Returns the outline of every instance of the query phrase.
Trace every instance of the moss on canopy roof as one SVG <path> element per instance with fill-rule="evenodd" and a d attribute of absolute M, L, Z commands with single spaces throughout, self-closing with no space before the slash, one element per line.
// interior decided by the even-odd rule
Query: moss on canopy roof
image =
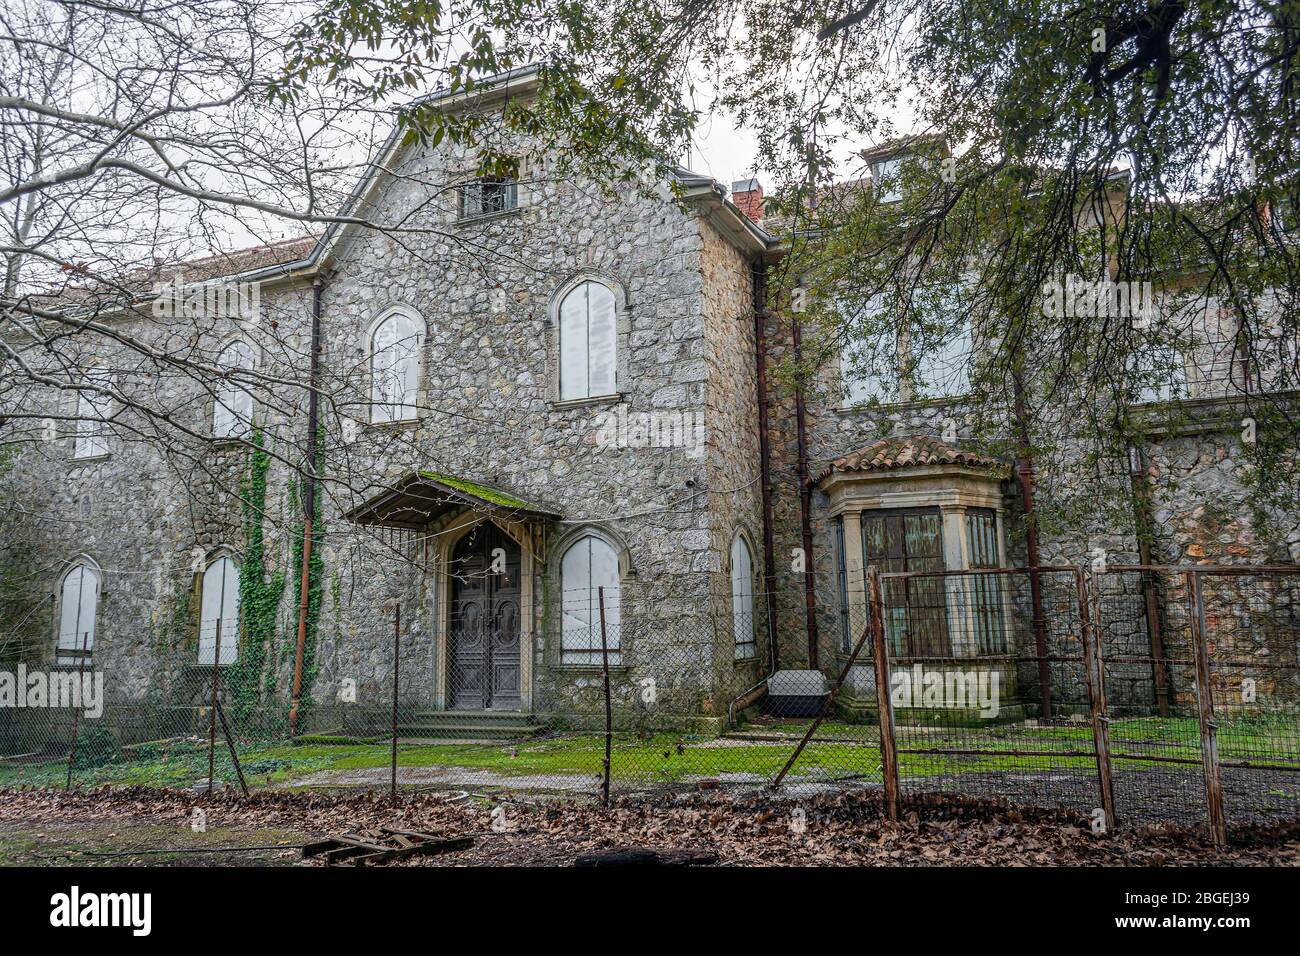
<path fill-rule="evenodd" d="M 440 484 L 459 492 L 502 507 L 539 511 L 546 510 L 491 486 L 431 471 L 419 471 L 420 477 Z"/>

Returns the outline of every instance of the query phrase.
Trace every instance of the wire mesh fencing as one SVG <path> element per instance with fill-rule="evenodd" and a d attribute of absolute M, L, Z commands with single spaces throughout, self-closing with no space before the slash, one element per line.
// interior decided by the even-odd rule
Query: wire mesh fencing
<path fill-rule="evenodd" d="M 7 650 L 0 666 L 31 699 L 0 709 L 0 787 L 140 784 L 187 788 L 431 789 L 516 798 L 597 798 L 715 788 L 780 791 L 794 797 L 853 790 L 880 794 L 890 811 L 921 793 L 950 793 L 1068 809 L 1100 829 L 1122 823 L 1205 822 L 1221 841 L 1232 827 L 1296 816 L 1300 795 L 1300 568 L 1077 567 L 865 572 L 816 597 L 843 633 L 815 671 L 783 648 L 790 665 L 773 669 L 766 596 L 702 594 L 697 602 L 624 603 L 598 587 L 581 602 L 568 600 L 544 634 L 521 620 L 511 592 L 484 589 L 429 623 L 395 605 L 376 609 L 368 639 L 320 648 L 307 661 L 292 732 L 294 657 L 291 644 L 259 653 L 236 617 L 202 622 L 195 643 L 129 663 L 130 672 L 97 670 L 95 652 L 71 657 L 69 642 Z"/>

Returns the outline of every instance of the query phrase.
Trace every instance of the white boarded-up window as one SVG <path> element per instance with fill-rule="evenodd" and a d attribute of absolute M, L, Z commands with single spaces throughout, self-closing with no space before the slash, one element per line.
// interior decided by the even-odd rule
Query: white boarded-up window
<path fill-rule="evenodd" d="M 92 387 L 78 391 L 76 414 L 77 418 L 74 451 L 74 458 L 93 458 L 108 455 L 107 430 L 106 422 L 112 411 L 112 398 Z M 108 388 L 111 384 L 110 376 L 100 373 L 91 373 L 86 376 L 86 383 L 101 388 Z"/>
<path fill-rule="evenodd" d="M 750 659 L 756 656 L 756 645 L 754 620 L 753 565 L 752 553 L 744 537 L 738 534 L 731 547 L 731 571 L 733 614 L 733 631 L 736 659 Z"/>
<path fill-rule="evenodd" d="M 589 281 L 580 284 L 566 295 L 560 306 L 560 399 L 567 400 L 610 395 L 616 393 L 617 321 L 614 296 L 610 289 L 601 283 Z"/>
<path fill-rule="evenodd" d="M 574 542 L 565 552 L 561 563 L 562 611 L 561 639 L 562 663 L 598 665 L 602 664 L 602 647 L 600 605 L 600 591 L 603 587 L 605 615 L 605 638 L 611 664 L 620 661 L 620 623 L 619 565 L 617 553 L 608 543 L 593 535 L 587 535 Z"/>
<path fill-rule="evenodd" d="M 199 639 L 198 664 L 203 665 L 218 664 L 222 666 L 236 662 L 238 651 L 239 619 L 239 568 L 231 558 L 222 556 L 208 565 L 203 576 Z M 220 633 L 220 653 L 217 659 L 217 639 L 218 629 Z"/>
<path fill-rule="evenodd" d="M 100 583 L 100 576 L 94 568 L 84 564 L 77 564 L 68 570 L 62 581 L 60 592 L 60 613 L 56 649 L 57 663 L 71 665 L 80 663 L 93 650 L 95 638 L 95 625 Z"/>
<path fill-rule="evenodd" d="M 240 384 L 241 372 L 251 371 L 254 367 L 253 351 L 250 345 L 242 341 L 236 341 L 227 346 L 218 357 L 217 364 L 219 368 L 233 373 L 233 378 L 220 380 L 216 392 L 214 411 L 213 434 L 215 438 L 244 438 L 251 432 L 253 411 L 253 395 Z"/>
<path fill-rule="evenodd" d="M 421 324 L 411 316 L 398 312 L 383 319 L 373 330 L 370 343 L 371 421 L 378 423 L 412 420 L 417 417 L 417 394 L 420 362 Z"/>

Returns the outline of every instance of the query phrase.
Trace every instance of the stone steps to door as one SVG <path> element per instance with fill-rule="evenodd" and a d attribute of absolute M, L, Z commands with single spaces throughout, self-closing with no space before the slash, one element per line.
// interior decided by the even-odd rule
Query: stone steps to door
<path fill-rule="evenodd" d="M 517 712 L 455 710 L 417 713 L 411 723 L 399 725 L 399 734 L 407 738 L 509 740 L 533 737 L 545 732 L 547 728 L 530 715 Z"/>

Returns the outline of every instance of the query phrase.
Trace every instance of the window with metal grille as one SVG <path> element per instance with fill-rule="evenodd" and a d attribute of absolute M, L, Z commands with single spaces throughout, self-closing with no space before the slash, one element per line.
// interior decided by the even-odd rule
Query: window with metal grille
<path fill-rule="evenodd" d="M 882 573 L 944 570 L 942 518 L 938 507 L 890 511 L 863 512 L 861 525 L 864 566 L 876 565 Z M 945 657 L 951 655 L 944 578 L 937 576 L 932 578 L 884 579 L 882 586 L 887 639 L 895 656 L 922 657 Z"/>
<path fill-rule="evenodd" d="M 970 622 L 977 654 L 983 655 L 1007 653 L 1007 644 L 1002 592 L 1005 578 L 998 574 L 980 575 L 970 576 Z M 1001 566 L 995 513 L 988 509 L 968 509 L 966 516 L 968 563 L 970 569 L 993 569 Z"/>
<path fill-rule="evenodd" d="M 505 212 L 518 207 L 518 186 L 515 178 L 500 176 L 485 176 L 463 184 L 460 189 L 461 199 L 460 218 L 465 219 Z"/>

